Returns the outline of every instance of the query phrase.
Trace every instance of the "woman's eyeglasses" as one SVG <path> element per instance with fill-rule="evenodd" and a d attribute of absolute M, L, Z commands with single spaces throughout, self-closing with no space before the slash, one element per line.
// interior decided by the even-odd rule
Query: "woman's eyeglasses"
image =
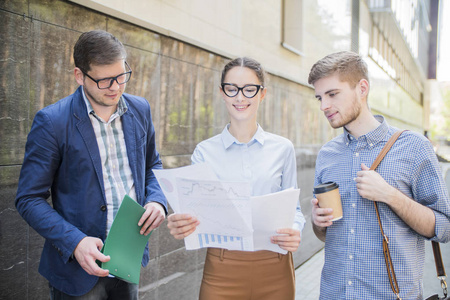
<path fill-rule="evenodd" d="M 223 83 L 222 82 L 221 87 L 224 93 L 229 97 L 234 97 L 238 95 L 239 91 L 247 98 L 252 98 L 256 96 L 260 89 L 264 89 L 265 88 L 261 85 L 248 84 L 242 87 L 238 87 L 237 85 L 229 83 Z"/>

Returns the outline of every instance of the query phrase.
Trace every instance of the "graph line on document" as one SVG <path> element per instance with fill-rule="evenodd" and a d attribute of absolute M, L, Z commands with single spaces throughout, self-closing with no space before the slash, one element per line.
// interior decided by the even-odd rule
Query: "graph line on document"
<path fill-rule="evenodd" d="M 216 197 L 221 196 L 225 196 L 226 198 L 237 199 L 245 199 L 249 197 L 248 191 L 239 191 L 232 187 L 231 186 L 225 187 L 221 185 L 216 182 L 190 182 L 185 184 L 181 186 L 181 195 L 188 197 L 205 197 L 214 196 Z"/>

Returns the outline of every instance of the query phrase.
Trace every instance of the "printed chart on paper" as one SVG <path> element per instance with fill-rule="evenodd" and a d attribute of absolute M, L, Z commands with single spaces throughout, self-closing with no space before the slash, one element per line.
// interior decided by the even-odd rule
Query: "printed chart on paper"
<path fill-rule="evenodd" d="M 248 183 L 243 183 L 237 182 L 233 183 L 216 181 L 190 180 L 189 179 L 177 178 L 178 196 L 180 200 L 180 207 L 183 212 L 190 213 L 196 216 L 201 221 L 196 231 L 189 239 L 189 243 L 194 243 L 193 247 L 217 247 L 235 250 L 247 250 L 253 248 L 252 229 L 252 216 L 250 194 L 250 189 Z M 216 212 L 211 215 L 211 211 Z"/>

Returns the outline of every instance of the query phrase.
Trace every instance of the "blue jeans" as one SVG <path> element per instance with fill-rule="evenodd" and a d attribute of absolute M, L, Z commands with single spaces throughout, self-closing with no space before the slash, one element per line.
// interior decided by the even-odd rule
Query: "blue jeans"
<path fill-rule="evenodd" d="M 80 296 L 71 296 L 64 293 L 51 286 L 50 287 L 50 299 L 53 300 L 138 300 L 139 285 L 126 282 L 117 278 L 107 277 L 100 277 L 97 283 L 87 294 Z"/>

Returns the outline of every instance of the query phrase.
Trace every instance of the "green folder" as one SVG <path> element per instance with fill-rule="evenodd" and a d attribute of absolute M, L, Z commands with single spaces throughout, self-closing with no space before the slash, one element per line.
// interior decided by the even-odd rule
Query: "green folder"
<path fill-rule="evenodd" d="M 108 269 L 110 274 L 128 282 L 139 284 L 141 265 L 144 250 L 150 236 L 150 234 L 146 236 L 140 234 L 141 227 L 137 224 L 145 210 L 145 209 L 130 197 L 125 195 L 114 220 L 109 233 L 102 249 L 102 253 L 110 256 L 110 261 L 98 263 L 102 269 Z"/>

